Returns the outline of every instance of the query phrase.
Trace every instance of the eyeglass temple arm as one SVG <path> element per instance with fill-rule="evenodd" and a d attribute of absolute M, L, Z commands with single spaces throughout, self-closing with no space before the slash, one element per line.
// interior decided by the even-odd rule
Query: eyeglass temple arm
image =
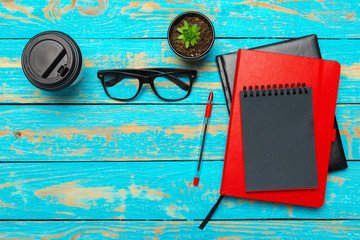
<path fill-rule="evenodd" d="M 182 89 L 182 90 L 187 91 L 188 91 L 190 86 L 187 83 L 172 75 L 164 75 L 162 76 L 168 79 Z"/>
<path fill-rule="evenodd" d="M 116 76 L 111 79 L 105 82 L 104 83 L 106 87 L 112 87 L 114 86 L 123 80 L 125 77 L 122 77 Z"/>
<path fill-rule="evenodd" d="M 186 91 L 188 91 L 190 86 L 181 80 L 171 75 L 164 75 L 163 77 L 167 78 L 183 90 Z M 126 76 L 121 76 L 123 77 L 117 76 L 113 78 L 112 79 L 105 82 L 105 86 L 108 87 L 112 87 L 114 86 L 123 80 Z"/>

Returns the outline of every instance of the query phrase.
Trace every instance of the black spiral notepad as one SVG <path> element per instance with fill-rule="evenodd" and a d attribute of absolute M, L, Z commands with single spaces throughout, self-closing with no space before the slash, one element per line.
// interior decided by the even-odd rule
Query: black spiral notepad
<path fill-rule="evenodd" d="M 300 84 L 296 88 L 295 85 L 276 88 L 276 86 L 266 86 L 255 86 L 241 91 L 240 95 L 243 149 L 245 177 L 245 187 L 247 192 L 256 191 L 286 190 L 307 189 L 318 188 L 315 149 L 312 92 L 312 87 L 305 87 Z"/>

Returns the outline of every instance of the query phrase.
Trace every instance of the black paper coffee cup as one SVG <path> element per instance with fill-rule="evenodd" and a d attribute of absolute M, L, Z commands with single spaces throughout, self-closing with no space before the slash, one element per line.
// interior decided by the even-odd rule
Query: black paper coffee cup
<path fill-rule="evenodd" d="M 56 31 L 46 31 L 48 32 L 43 32 L 33 37 L 26 45 L 23 51 L 21 62 L 23 71 L 27 78 L 32 84 L 41 89 L 51 91 L 55 91 L 63 89 L 69 86 L 74 85 L 79 82 L 83 75 L 85 67 L 80 49 L 76 42 L 71 37 L 64 33 Z"/>

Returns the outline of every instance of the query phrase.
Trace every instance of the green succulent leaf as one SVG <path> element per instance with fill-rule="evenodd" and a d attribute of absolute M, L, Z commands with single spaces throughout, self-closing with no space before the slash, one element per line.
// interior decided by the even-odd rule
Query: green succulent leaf
<path fill-rule="evenodd" d="M 184 25 L 176 29 L 179 33 L 181 33 L 178 37 L 179 40 L 182 40 L 182 42 L 185 46 L 187 49 L 191 44 L 191 46 L 195 46 L 198 42 L 199 39 L 200 41 L 200 34 L 201 36 L 200 30 L 201 28 L 196 25 L 198 24 L 191 24 L 184 20 Z"/>

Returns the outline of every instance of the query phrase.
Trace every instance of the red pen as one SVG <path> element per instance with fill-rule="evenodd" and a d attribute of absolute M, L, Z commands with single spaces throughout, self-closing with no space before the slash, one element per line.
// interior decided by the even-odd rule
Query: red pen
<path fill-rule="evenodd" d="M 201 167 L 202 163 L 202 159 L 203 151 L 205 143 L 205 139 L 207 131 L 207 128 L 211 114 L 212 108 L 213 94 L 212 90 L 209 95 L 208 100 L 206 107 L 205 115 L 203 123 L 203 127 L 201 144 L 200 155 L 197 164 L 197 166 L 193 183 L 194 186 L 197 186 L 199 184 Z"/>

